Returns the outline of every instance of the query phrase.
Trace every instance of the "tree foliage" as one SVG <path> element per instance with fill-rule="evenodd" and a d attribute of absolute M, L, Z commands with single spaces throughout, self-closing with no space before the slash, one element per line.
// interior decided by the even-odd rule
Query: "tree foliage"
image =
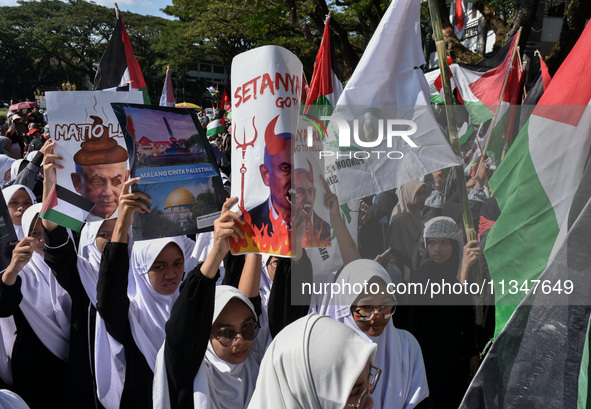
<path fill-rule="evenodd" d="M 302 60 L 307 78 L 311 77 L 314 59 L 321 41 L 326 16 L 330 13 L 332 34 L 342 81 L 349 78 L 390 3 L 386 0 L 212 0 L 205 2 L 194 0 L 175 0 L 165 10 L 174 20 L 122 13 L 138 61 L 143 71 L 152 99 L 156 101 L 161 89 L 166 65 L 171 65 L 175 73 L 176 86 L 183 91 L 187 88 L 204 89 L 204 83 L 186 81 L 188 71 L 195 70 L 199 62 L 214 60 L 230 71 L 233 57 L 254 47 L 270 44 L 280 45 L 292 51 Z M 104 51 L 116 21 L 115 10 L 82 0 L 19 0 L 18 6 L 0 8 L 0 45 L 3 51 L 0 55 L 0 99 L 32 98 L 32 90 L 54 88 L 66 80 L 76 83 L 80 90 L 93 81 L 97 64 Z M 523 50 L 529 30 L 534 21 L 539 0 L 476 0 L 474 6 L 484 16 L 485 26 L 496 34 L 495 50 L 510 39 L 521 25 L 523 29 L 521 44 Z M 591 13 L 589 0 L 571 0 L 557 47 L 548 60 L 551 70 L 555 71 L 578 37 Z M 437 0 L 448 53 L 456 61 L 472 63 L 483 57 L 467 50 L 455 36 L 448 18 L 449 10 L 444 0 Z M 429 11 L 422 1 L 421 25 L 426 56 L 435 49 L 431 36 Z"/>
<path fill-rule="evenodd" d="M 81 0 L 72 0 L 65 2 L 56 0 L 20 1 L 18 6 L 8 7 L 0 7 L 0 45 L 3 51 L 0 55 L 0 63 L 3 68 L 0 72 L 0 88 L 3 99 L 15 99 L 32 98 L 34 89 L 54 89 L 67 80 L 77 84 L 78 89 L 85 89 L 87 83 L 93 81 L 96 67 L 105 49 L 116 21 L 115 10 Z M 144 70 L 153 68 L 160 56 L 152 49 L 151 44 L 171 22 L 162 18 L 142 16 L 130 13 L 123 13 L 123 18 L 132 42 L 137 59 Z M 145 70 L 144 75 L 149 86 L 153 81 Z"/>

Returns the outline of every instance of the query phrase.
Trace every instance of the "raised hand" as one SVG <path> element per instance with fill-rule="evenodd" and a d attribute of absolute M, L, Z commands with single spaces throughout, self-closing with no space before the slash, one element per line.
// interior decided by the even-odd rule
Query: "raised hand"
<path fill-rule="evenodd" d="M 18 274 L 31 259 L 34 251 L 31 244 L 38 239 L 31 237 L 25 237 L 18 243 L 13 251 L 11 262 L 2 276 L 2 281 L 7 285 L 13 285 L 16 281 Z"/>
<path fill-rule="evenodd" d="M 119 199 L 118 216 L 113 233 L 112 240 L 113 242 L 124 243 L 128 243 L 128 232 L 133 222 L 133 216 L 135 212 L 146 213 L 150 213 L 151 209 L 146 202 L 152 202 L 152 199 L 144 193 L 140 192 L 129 192 L 132 185 L 141 179 L 137 177 L 124 182 Z"/>
<path fill-rule="evenodd" d="M 221 262 L 230 249 L 228 240 L 231 236 L 236 241 L 245 237 L 243 231 L 237 223 L 244 224 L 242 216 L 230 210 L 232 206 L 238 202 L 238 198 L 234 197 L 226 200 L 222 208 L 220 216 L 214 223 L 214 242 L 212 250 L 208 255 L 201 267 L 201 271 L 203 275 L 209 278 L 214 278 Z"/>

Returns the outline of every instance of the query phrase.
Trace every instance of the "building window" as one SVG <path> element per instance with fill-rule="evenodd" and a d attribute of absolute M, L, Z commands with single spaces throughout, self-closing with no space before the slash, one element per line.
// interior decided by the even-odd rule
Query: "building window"
<path fill-rule="evenodd" d="M 200 71 L 205 72 L 211 72 L 211 65 L 209 64 L 200 63 Z"/>

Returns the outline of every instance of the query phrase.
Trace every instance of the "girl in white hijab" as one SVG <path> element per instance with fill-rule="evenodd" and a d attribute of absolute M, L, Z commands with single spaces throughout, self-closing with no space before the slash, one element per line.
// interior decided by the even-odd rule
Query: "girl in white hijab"
<path fill-rule="evenodd" d="M 396 301 L 393 295 L 388 293 L 388 285 L 392 283 L 388 274 L 380 264 L 372 260 L 360 259 L 347 264 L 335 281 L 344 289 L 352 289 L 339 292 L 336 297 L 337 310 L 333 317 L 356 331 L 364 340 L 374 343 L 378 346 L 374 362 L 383 372 L 380 383 L 372 396 L 378 408 L 396 409 L 401 408 L 412 408 L 429 395 L 422 354 L 417 340 L 407 331 L 395 328 L 390 319 L 395 311 Z"/>
<path fill-rule="evenodd" d="M 4 380 L 12 382 L 12 386 L 32 407 L 38 407 L 48 401 L 63 404 L 67 383 L 66 373 L 69 347 L 71 298 L 58 284 L 50 269 L 43 261 L 43 239 L 42 226 L 37 216 L 42 204 L 38 204 L 29 208 L 22 216 L 22 227 L 27 235 L 15 248 L 10 266 L 4 271 L 0 288 L 0 315 L 7 318 L 2 319 L 3 350 L 11 365 L 5 365 L 4 356 L 0 371 Z M 17 329 L 16 337 L 9 339 L 5 330 L 12 325 Z"/>
<path fill-rule="evenodd" d="M 23 213 L 31 206 L 37 202 L 32 191 L 24 185 L 12 185 L 2 190 L 3 195 L 9 211 L 16 234 L 19 241 L 25 237 L 21 226 Z"/>
<path fill-rule="evenodd" d="M 382 381 L 376 378 L 376 368 L 368 372 L 369 362 L 373 360 L 377 345 L 365 341 L 350 328 L 328 317 L 313 314 L 301 318 L 286 327 L 278 334 L 269 347 L 263 359 L 255 390 L 249 405 L 249 409 L 269 408 L 278 409 L 341 409 L 359 404 L 360 409 L 372 408 L 375 392 L 369 396 L 372 387 L 379 387 Z M 376 405 L 376 409 L 389 407 Z"/>
<path fill-rule="evenodd" d="M 227 200 L 222 209 L 221 216 L 214 223 L 214 245 L 206 260 L 188 275 L 183 283 L 181 293 L 166 325 L 166 341 L 159 353 L 156 367 L 153 394 L 155 408 L 235 409 L 246 408 L 253 393 L 261 359 L 270 340 L 268 326 L 258 329 L 258 312 L 245 294 L 233 287 L 214 285 L 219 275 L 218 267 L 229 249 L 228 237 L 243 238 L 243 234 L 237 223 L 242 223 L 242 217 L 228 209 L 237 202 L 237 198 Z M 239 286 L 244 287 L 245 274 L 243 273 Z M 254 268 L 254 272 L 260 275 L 260 269 Z"/>
<path fill-rule="evenodd" d="M 164 325 L 169 318 L 171 309 L 179 293 L 178 288 L 184 274 L 185 249 L 182 238 L 178 237 L 135 242 L 132 250 L 131 264 L 128 250 L 129 232 L 135 211 L 149 212 L 151 208 L 145 203 L 152 201 L 150 197 L 140 192 L 130 193 L 130 186 L 140 178 L 133 178 L 124 183 L 119 201 L 118 215 L 111 240 L 104 248 L 101 262 L 97 287 L 97 310 L 104 321 L 108 334 L 124 348 L 125 378 L 121 396 L 120 408 L 152 408 L 151 386 L 154 376 L 153 372 L 157 353 L 164 341 Z M 107 375 L 115 372 L 108 369 Z"/>
<path fill-rule="evenodd" d="M 11 180 L 11 166 L 15 159 L 3 153 L 0 157 L 0 188 L 4 187 L 5 184 Z"/>

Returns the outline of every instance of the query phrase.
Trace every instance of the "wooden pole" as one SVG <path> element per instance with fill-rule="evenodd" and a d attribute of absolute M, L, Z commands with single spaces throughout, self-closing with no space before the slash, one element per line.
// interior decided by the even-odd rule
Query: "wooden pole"
<path fill-rule="evenodd" d="M 432 27 L 437 50 L 441 75 L 444 94 L 445 107 L 448 124 L 448 129 L 451 145 L 455 152 L 461 159 L 462 158 L 459 140 L 457 132 L 457 119 L 452 96 L 450 79 L 446 48 L 442 30 L 441 21 L 437 0 L 428 0 Z M 476 239 L 476 234 L 474 230 L 472 217 L 469 204 L 466 185 L 464 177 L 464 169 L 462 165 L 456 166 L 456 177 L 457 187 L 461 205 L 466 236 L 469 241 Z M 475 274 L 476 283 L 482 283 L 482 278 L 478 263 L 475 263 L 472 270 Z"/>

